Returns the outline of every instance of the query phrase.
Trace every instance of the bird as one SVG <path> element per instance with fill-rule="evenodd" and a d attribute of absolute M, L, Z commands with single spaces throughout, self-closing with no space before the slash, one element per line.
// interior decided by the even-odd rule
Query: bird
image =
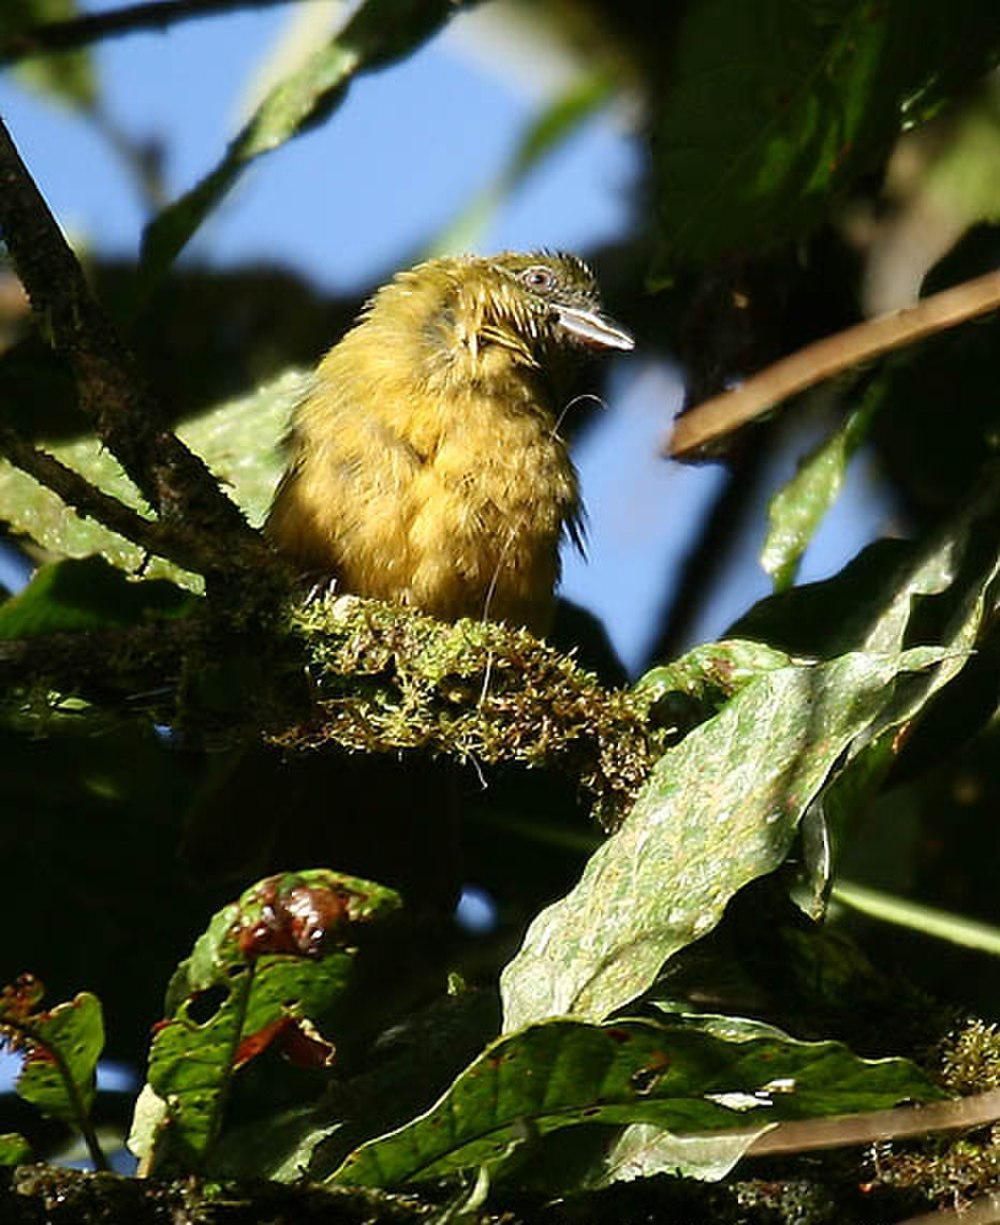
<path fill-rule="evenodd" d="M 560 429 L 580 364 L 589 351 L 632 350 L 633 335 L 603 312 L 595 274 L 581 258 L 560 251 L 435 258 L 399 272 L 367 302 L 356 322 L 322 359 L 293 415 L 286 466 L 265 524 L 266 535 L 302 577 L 332 585 L 337 592 L 380 598 L 452 621 L 465 617 L 497 621 L 544 635 L 552 623 L 563 538 L 581 543 L 583 513 L 577 474 Z"/>

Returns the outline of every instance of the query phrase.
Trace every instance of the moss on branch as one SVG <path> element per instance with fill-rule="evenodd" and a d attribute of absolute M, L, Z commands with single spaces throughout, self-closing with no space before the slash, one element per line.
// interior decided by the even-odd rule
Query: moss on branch
<path fill-rule="evenodd" d="M 374 753 L 411 749 L 488 763 L 515 762 L 531 767 L 554 767 L 574 778 L 593 797 L 597 816 L 606 827 L 614 826 L 645 780 L 652 763 L 664 747 L 646 720 L 647 699 L 628 690 L 607 689 L 573 660 L 525 632 L 492 623 L 463 620 L 454 625 L 379 601 L 345 596 L 310 602 L 291 611 L 290 629 L 301 642 L 315 703 L 308 719 L 270 734 L 269 739 L 289 750 L 316 749 L 328 744 Z"/>

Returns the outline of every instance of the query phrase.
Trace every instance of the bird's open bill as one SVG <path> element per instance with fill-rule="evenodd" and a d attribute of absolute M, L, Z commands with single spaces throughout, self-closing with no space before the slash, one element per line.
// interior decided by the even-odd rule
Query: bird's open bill
<path fill-rule="evenodd" d="M 630 350 L 635 346 L 634 337 L 620 325 L 601 313 L 573 307 L 558 305 L 556 309 L 559 325 L 591 347 Z"/>

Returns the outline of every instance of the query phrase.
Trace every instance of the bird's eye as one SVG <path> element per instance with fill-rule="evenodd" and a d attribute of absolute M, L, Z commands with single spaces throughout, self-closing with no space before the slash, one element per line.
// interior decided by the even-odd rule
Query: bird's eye
<path fill-rule="evenodd" d="M 533 289 L 540 290 L 550 290 L 555 287 L 556 281 L 554 273 L 549 269 L 543 266 L 535 266 L 527 269 L 520 275 L 524 284 Z"/>

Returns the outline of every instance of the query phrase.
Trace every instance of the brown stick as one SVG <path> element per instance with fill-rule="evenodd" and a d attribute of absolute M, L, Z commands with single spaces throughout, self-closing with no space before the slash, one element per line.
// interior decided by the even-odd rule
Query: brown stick
<path fill-rule="evenodd" d="M 204 463 L 162 424 L 162 410 L 114 328 L 90 292 L 80 266 L 17 151 L 4 124 L 0 120 L 0 229 L 33 308 L 45 324 L 55 347 L 67 357 L 75 373 L 80 406 L 93 422 L 97 433 L 163 521 L 185 525 L 192 535 L 201 535 L 199 571 L 208 574 L 233 573 L 249 560 L 266 566 L 271 558 L 262 539 L 248 527 L 239 508 L 227 497 Z"/>
<path fill-rule="evenodd" d="M 909 308 L 871 319 L 809 345 L 768 367 L 736 388 L 704 402 L 679 418 L 666 453 L 674 457 L 682 457 L 729 433 L 793 395 L 858 364 L 1000 307 L 1000 271 L 988 273 L 930 297 Z"/>
<path fill-rule="evenodd" d="M 162 29 L 181 20 L 245 8 L 260 8 L 295 2 L 295 0 L 145 0 L 145 2 L 104 12 L 83 14 L 74 18 L 37 25 L 10 35 L 0 41 L 0 64 L 10 64 L 32 55 L 79 48 L 104 38 L 118 36 L 141 30 Z"/>

